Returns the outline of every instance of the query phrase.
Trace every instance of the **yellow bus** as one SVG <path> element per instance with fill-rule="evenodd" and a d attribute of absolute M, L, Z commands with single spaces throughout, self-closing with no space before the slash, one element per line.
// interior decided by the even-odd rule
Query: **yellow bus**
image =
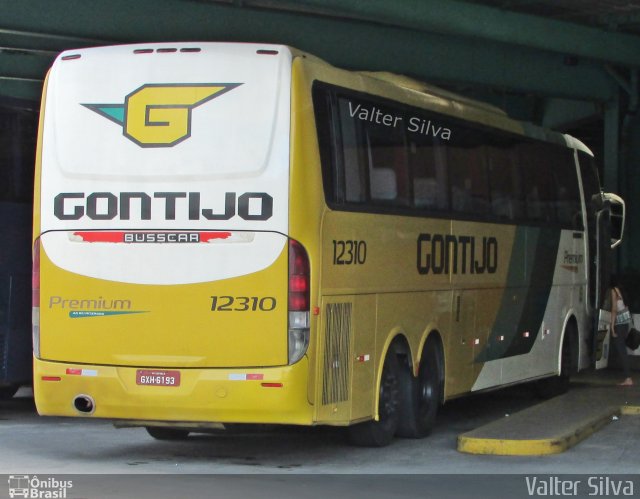
<path fill-rule="evenodd" d="M 418 438 L 428 435 L 440 404 L 464 394 L 537 379 L 540 390 L 550 395 L 565 390 L 571 373 L 592 364 L 602 344 L 594 326 L 604 280 L 604 264 L 611 246 L 608 221 L 611 205 L 624 206 L 619 197 L 602 193 L 590 151 L 576 139 L 515 121 L 499 110 L 397 75 L 342 71 L 310 55 L 285 46 L 227 43 L 175 43 L 94 48 L 62 52 L 48 74 L 42 102 L 35 184 L 33 306 L 35 399 L 41 415 L 101 418 L 144 427 L 157 439 L 179 438 L 220 424 L 247 423 L 348 426 L 351 442 L 381 447 L 397 436 Z"/>

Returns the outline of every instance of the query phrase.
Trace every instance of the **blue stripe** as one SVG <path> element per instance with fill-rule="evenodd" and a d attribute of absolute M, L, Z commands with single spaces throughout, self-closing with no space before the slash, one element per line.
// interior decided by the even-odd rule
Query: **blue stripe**
<path fill-rule="evenodd" d="M 108 316 L 123 315 L 136 314 L 147 313 L 150 311 L 72 311 L 68 313 L 70 318 L 82 318 L 99 317 Z"/>

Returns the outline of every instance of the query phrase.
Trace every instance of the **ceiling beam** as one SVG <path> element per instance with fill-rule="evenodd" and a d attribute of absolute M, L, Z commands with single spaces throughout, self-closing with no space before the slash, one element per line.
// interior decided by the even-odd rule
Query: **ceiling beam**
<path fill-rule="evenodd" d="M 635 11 L 633 12 L 629 12 L 614 14 L 604 14 L 597 17 L 597 22 L 610 30 L 616 30 L 623 28 L 627 25 L 635 25 L 640 24 L 640 12 Z"/>
<path fill-rule="evenodd" d="M 22 55 L 26 56 L 33 55 L 37 56 L 48 57 L 52 59 L 60 52 L 58 51 L 48 50 L 42 49 L 26 48 L 10 46 L 0 46 L 0 54 L 18 55 Z"/>
<path fill-rule="evenodd" d="M 48 55 L 44 57 L 31 53 L 18 50 L 12 49 L 9 51 L 0 51 L 0 76 L 10 76 L 15 78 L 38 79 L 43 79 L 53 59 L 53 55 Z"/>
<path fill-rule="evenodd" d="M 0 28 L 0 35 L 6 35 L 14 37 L 23 37 L 47 40 L 48 42 L 56 40 L 66 44 L 73 43 L 80 45 L 93 45 L 103 43 L 106 41 L 94 38 L 77 37 L 70 35 L 60 35 L 43 32 L 39 32 L 19 30 Z"/>
<path fill-rule="evenodd" d="M 285 10 L 334 17 L 339 17 L 429 32 L 489 40 L 496 42 L 519 45 L 541 50 L 584 57 L 632 67 L 640 66 L 640 37 L 619 33 L 615 33 L 567 22 L 503 10 L 497 8 L 455 0 L 399 0 L 392 2 L 384 0 L 301 0 L 244 0 L 236 3 L 243 6 Z M 210 0 L 227 2 L 227 0 Z"/>
<path fill-rule="evenodd" d="M 451 84 L 466 83 L 508 91 L 599 101 L 609 100 L 616 85 L 600 63 L 581 58 L 576 65 L 566 65 L 561 54 L 487 40 L 480 42 L 474 38 L 449 35 L 333 16 L 306 15 L 288 10 L 237 7 L 238 3 L 185 0 L 114 0 L 92 3 L 81 0 L 65 0 L 65 8 L 62 12 L 57 3 L 46 0 L 31 0 L 27 2 L 0 0 L 0 9 L 3 13 L 0 23 L 0 46 L 54 50 L 84 46 L 87 40 L 116 40 L 120 42 L 137 42 L 187 40 L 238 41 L 288 44 L 316 55 L 339 67 L 360 70 L 384 70 L 408 75 L 436 84 Z M 15 67 L 12 55 L 0 53 L 0 74 L 33 78 L 43 78 L 51 58 L 43 56 L 22 56 L 24 68 Z M 402 10 L 414 0 L 399 0 L 391 4 Z M 16 33 L 43 35 L 35 38 L 9 36 Z M 43 37 L 48 33 L 55 37 L 50 44 Z M 71 38 L 68 43 L 63 43 L 55 36 Z M 356 0 L 344 0 L 348 6 Z M 242 6 L 253 0 L 242 0 Z M 328 4 L 336 0 L 322 0 Z"/>
<path fill-rule="evenodd" d="M 8 76 L 0 77 L 0 102 L 3 97 L 9 97 L 21 99 L 35 103 L 37 103 L 42 92 L 42 81 L 34 79 L 16 78 Z M 37 108 L 37 104 L 35 104 L 33 109 Z"/>

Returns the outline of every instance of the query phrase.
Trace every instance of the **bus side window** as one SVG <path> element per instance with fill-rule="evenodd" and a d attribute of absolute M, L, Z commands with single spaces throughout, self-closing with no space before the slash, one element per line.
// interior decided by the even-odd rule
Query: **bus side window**
<path fill-rule="evenodd" d="M 557 206 L 558 219 L 563 227 L 576 230 L 583 230 L 583 220 L 576 168 L 573 155 L 570 151 L 556 152 L 556 160 L 553 170 L 558 191 Z"/>
<path fill-rule="evenodd" d="M 387 137 L 368 127 L 367 132 L 367 138 L 366 149 L 368 160 L 368 167 L 370 191 L 370 197 L 372 202 L 382 201 L 393 204 L 398 199 L 398 181 L 395 167 L 397 161 L 402 161 L 403 153 L 393 139 L 393 137 Z"/>
<path fill-rule="evenodd" d="M 416 209 L 442 212 L 449 209 L 446 167 L 446 149 L 430 138 L 417 136 L 419 137 L 412 137 L 409 146 L 409 163 L 413 185 L 413 205 Z"/>
<path fill-rule="evenodd" d="M 522 198 L 522 193 L 521 182 L 517 165 L 517 155 L 512 148 L 502 147 L 489 147 L 487 151 L 489 171 L 490 187 L 491 211 L 493 215 L 502 220 L 514 221 L 522 218 L 524 213 L 524 208 Z"/>
<path fill-rule="evenodd" d="M 327 90 L 320 86 L 314 86 L 313 91 L 313 98 L 314 112 L 316 119 L 316 127 L 318 135 L 318 140 L 324 192 L 327 203 L 336 203 L 344 200 L 344 195 L 343 188 L 338 180 L 341 176 L 339 165 L 340 161 L 338 157 L 338 153 L 336 143 L 338 134 L 337 129 L 338 123 L 333 119 L 332 94 Z"/>
<path fill-rule="evenodd" d="M 525 189 L 525 199 L 526 213 L 528 220 L 535 222 L 553 223 L 557 221 L 556 212 L 556 188 L 553 175 L 551 159 L 545 145 L 523 143 L 520 147 L 520 158 Z"/>
<path fill-rule="evenodd" d="M 387 126 L 368 123 L 364 126 L 366 130 L 366 148 L 368 163 L 370 193 L 370 199 L 373 204 L 378 204 L 405 207 L 409 205 L 409 187 L 407 159 L 407 150 L 403 130 L 397 124 L 395 128 Z M 399 111 L 389 111 L 388 116 L 397 116 Z"/>
<path fill-rule="evenodd" d="M 397 199 L 397 189 L 396 174 L 392 168 L 371 168 L 370 173 L 370 185 L 371 199 L 374 201 L 393 201 Z"/>
<path fill-rule="evenodd" d="M 348 203 L 364 203 L 367 199 L 367 174 L 365 166 L 365 158 L 363 152 L 363 142 L 364 138 L 359 125 L 359 120 L 355 119 L 350 115 L 349 107 L 351 100 L 344 98 L 339 98 L 339 112 L 340 140 L 338 143 L 341 148 L 342 163 L 344 171 L 344 176 L 337 181 L 342 182 L 344 187 L 345 197 L 344 201 Z"/>
<path fill-rule="evenodd" d="M 485 156 L 483 147 L 448 147 L 447 163 L 450 181 L 450 191 L 452 210 L 457 213 L 483 215 L 488 212 L 489 204 L 489 198 L 488 181 Z"/>

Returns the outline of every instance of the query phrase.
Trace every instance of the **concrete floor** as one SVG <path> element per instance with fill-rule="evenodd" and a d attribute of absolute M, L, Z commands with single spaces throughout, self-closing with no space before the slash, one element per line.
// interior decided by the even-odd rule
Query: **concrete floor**
<path fill-rule="evenodd" d="M 59 474 L 101 474 L 136 475 L 166 474 L 183 476 L 216 474 L 220 480 L 223 474 L 273 475 L 269 482 L 293 474 L 302 476 L 313 485 L 325 490 L 329 482 L 317 479 L 329 474 L 350 475 L 354 479 L 332 478 L 331 484 L 346 482 L 362 492 L 362 484 L 376 483 L 372 476 L 387 476 L 385 484 L 398 483 L 404 492 L 420 490 L 431 474 L 468 475 L 470 494 L 478 490 L 475 482 L 489 476 L 505 485 L 516 487 L 518 492 L 526 492 L 522 476 L 529 475 L 581 474 L 586 475 L 633 474 L 637 480 L 636 493 L 640 490 L 640 416 L 619 416 L 595 434 L 563 453 L 545 456 L 495 456 L 464 454 L 456 450 L 458 435 L 540 403 L 525 385 L 449 402 L 440 412 L 433 435 L 423 440 L 396 439 L 389 447 L 378 449 L 350 448 L 345 442 L 342 430 L 335 428 L 273 427 L 242 432 L 191 435 L 186 441 L 172 442 L 154 441 L 142 428 L 115 429 L 109 422 L 89 419 L 43 418 L 36 415 L 30 391 L 23 388 L 14 399 L 0 403 L 0 473 L 48 476 Z M 585 384 L 607 386 L 612 390 L 625 390 L 614 385 L 620 373 L 610 372 L 597 375 L 582 375 L 572 387 L 572 391 L 584 389 Z M 414 474 L 423 478 L 405 479 L 404 474 Z M 122 497 L 115 493 L 99 497 Z M 161 483 L 154 478 L 144 483 Z M 465 483 L 455 479 L 451 485 Z M 381 484 L 376 493 L 386 490 Z M 230 489 L 225 497 L 234 497 Z M 4 491 L 0 481 L 0 498 Z M 468 497 L 461 492 L 457 497 Z"/>

